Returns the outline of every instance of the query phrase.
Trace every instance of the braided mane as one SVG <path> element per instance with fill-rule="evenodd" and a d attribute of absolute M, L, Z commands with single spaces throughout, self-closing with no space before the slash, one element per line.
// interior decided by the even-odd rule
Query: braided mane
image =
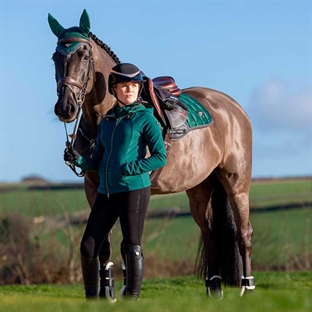
<path fill-rule="evenodd" d="M 98 45 L 105 50 L 112 59 L 118 64 L 120 64 L 120 61 L 116 54 L 112 51 L 110 47 L 98 38 L 91 32 L 90 31 L 89 35 L 95 42 Z"/>

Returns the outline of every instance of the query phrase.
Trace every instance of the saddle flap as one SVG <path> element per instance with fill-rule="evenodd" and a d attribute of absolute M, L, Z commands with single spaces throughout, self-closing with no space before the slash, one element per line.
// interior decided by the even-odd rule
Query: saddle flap
<path fill-rule="evenodd" d="M 156 111 L 157 116 L 158 118 L 157 119 L 161 122 L 164 127 L 167 125 L 166 119 L 161 108 L 159 101 L 156 94 L 155 95 L 154 85 L 152 79 L 148 78 L 149 77 L 144 76 L 144 87 L 141 94 L 142 99 L 153 105 Z"/>
<path fill-rule="evenodd" d="M 165 111 L 168 118 L 169 124 L 170 122 L 170 127 L 171 129 L 175 129 L 180 127 L 184 125 L 187 119 L 188 115 L 187 111 L 178 104 L 171 110 L 167 110 Z"/>

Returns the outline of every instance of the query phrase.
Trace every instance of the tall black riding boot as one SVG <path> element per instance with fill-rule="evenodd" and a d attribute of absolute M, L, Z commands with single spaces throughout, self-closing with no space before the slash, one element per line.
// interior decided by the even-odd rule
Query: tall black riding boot
<path fill-rule="evenodd" d="M 87 299 L 97 299 L 98 297 L 99 272 L 99 267 L 98 258 L 87 258 L 81 255 L 81 262 L 82 272 L 84 283 L 85 295 Z"/>
<path fill-rule="evenodd" d="M 144 262 L 143 251 L 139 245 L 134 245 L 136 246 L 131 246 L 127 253 L 126 258 L 126 293 L 125 298 L 137 300 L 139 299 L 143 278 L 144 270 Z"/>

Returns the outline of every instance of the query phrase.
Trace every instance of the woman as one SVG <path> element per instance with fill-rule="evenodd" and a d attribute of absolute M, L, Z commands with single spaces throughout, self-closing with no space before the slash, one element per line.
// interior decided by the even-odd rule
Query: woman
<path fill-rule="evenodd" d="M 92 208 L 80 246 L 82 268 L 86 298 L 98 297 L 98 262 L 97 257 L 99 248 L 119 217 L 123 239 L 121 246 L 121 251 L 126 267 L 126 287 L 124 295 L 133 299 L 138 299 L 143 279 L 144 261 L 141 243 L 146 212 L 150 197 L 150 185 L 149 172 L 166 165 L 166 153 L 159 124 L 153 114 L 153 108 L 143 105 L 140 101 L 140 94 L 143 87 L 143 78 L 141 72 L 134 64 L 122 63 L 113 67 L 109 76 L 109 92 L 115 96 L 117 102 L 112 109 L 108 111 L 98 126 L 98 133 L 94 152 L 91 158 L 81 156 L 72 149 L 66 149 L 64 153 L 64 159 L 85 170 L 99 170 L 100 184 L 98 188 L 98 195 Z M 145 159 L 148 145 L 150 156 Z"/>

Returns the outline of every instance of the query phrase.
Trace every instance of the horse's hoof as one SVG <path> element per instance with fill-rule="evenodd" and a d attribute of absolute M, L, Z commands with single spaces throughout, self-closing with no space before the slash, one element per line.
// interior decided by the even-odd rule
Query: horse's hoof
<path fill-rule="evenodd" d="M 214 276 L 209 279 L 207 277 L 206 282 L 206 291 L 208 296 L 215 300 L 219 301 L 223 299 L 223 291 L 221 288 L 221 277 L 219 276 Z"/>
<path fill-rule="evenodd" d="M 207 295 L 213 299 L 217 301 L 219 301 L 223 299 L 223 290 L 221 289 L 213 289 L 209 287 L 207 289 Z"/>
<path fill-rule="evenodd" d="M 252 276 L 248 277 L 242 277 L 242 285 L 240 291 L 240 296 L 242 297 L 244 295 L 249 294 L 253 294 L 255 288 L 254 281 L 254 277 Z"/>

